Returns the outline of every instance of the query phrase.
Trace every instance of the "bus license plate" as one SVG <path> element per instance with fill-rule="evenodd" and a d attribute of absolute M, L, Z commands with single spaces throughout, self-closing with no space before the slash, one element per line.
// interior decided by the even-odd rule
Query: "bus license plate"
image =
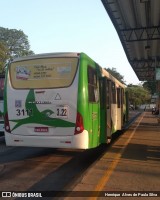
<path fill-rule="evenodd" d="M 68 106 L 58 106 L 57 105 L 56 110 L 57 117 L 68 118 L 68 112 L 69 114 Z"/>
<path fill-rule="evenodd" d="M 34 130 L 34 132 L 48 132 L 48 127 L 35 127 Z"/>

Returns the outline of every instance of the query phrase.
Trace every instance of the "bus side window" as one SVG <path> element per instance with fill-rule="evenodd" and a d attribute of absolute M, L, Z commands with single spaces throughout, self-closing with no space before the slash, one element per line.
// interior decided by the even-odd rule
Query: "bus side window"
<path fill-rule="evenodd" d="M 111 85 L 112 99 L 112 104 L 116 104 L 116 90 L 115 83 L 112 82 Z"/>
<path fill-rule="evenodd" d="M 119 88 L 117 88 L 117 108 L 120 108 L 121 106 L 121 89 Z"/>
<path fill-rule="evenodd" d="M 110 82 L 111 81 L 107 80 L 106 89 L 106 105 L 107 109 L 110 109 Z"/>
<path fill-rule="evenodd" d="M 125 101 L 124 98 L 124 89 L 122 87 L 121 92 L 121 104 L 123 105 Z"/>
<path fill-rule="evenodd" d="M 0 100 L 3 100 L 3 90 L 0 90 Z"/>
<path fill-rule="evenodd" d="M 88 88 L 89 102 L 95 103 L 99 101 L 99 97 L 98 84 L 97 75 L 96 70 L 89 66 L 88 67 Z"/>

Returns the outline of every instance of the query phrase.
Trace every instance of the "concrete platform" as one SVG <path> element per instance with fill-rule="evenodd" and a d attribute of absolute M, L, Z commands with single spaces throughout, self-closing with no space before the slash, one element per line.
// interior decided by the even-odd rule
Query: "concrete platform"
<path fill-rule="evenodd" d="M 125 199 L 122 197 L 133 197 L 130 199 L 137 199 L 141 196 L 141 199 L 152 198 L 160 199 L 160 125 L 157 120 L 157 117 L 151 114 L 151 112 L 143 112 L 129 128 L 110 146 L 108 151 L 95 163 L 91 167 L 86 173 L 80 182 L 76 185 L 72 191 L 76 197 L 76 192 L 73 191 L 78 191 L 77 196 L 80 194 L 84 197 L 77 197 L 76 199 L 109 199 L 113 199 L 113 197 L 117 195 L 116 199 Z M 75 199 L 75 197 L 68 197 L 64 199 Z M 95 196 L 99 195 L 99 197 Z"/>

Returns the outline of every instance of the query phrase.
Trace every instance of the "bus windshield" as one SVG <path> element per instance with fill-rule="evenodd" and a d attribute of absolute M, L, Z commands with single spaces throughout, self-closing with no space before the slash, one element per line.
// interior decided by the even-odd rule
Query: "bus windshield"
<path fill-rule="evenodd" d="M 14 62 L 11 65 L 9 71 L 10 73 L 11 83 L 14 89 L 31 89 L 50 88 L 54 88 L 69 87 L 72 83 L 76 74 L 77 69 L 78 65 L 78 58 L 44 58 L 42 59 L 38 58 L 40 59 L 25 60 Z"/>

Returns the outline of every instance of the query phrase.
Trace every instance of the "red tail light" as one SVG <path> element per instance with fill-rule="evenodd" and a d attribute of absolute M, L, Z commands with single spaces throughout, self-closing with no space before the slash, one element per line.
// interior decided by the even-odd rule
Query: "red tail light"
<path fill-rule="evenodd" d="M 80 113 L 77 112 L 76 125 L 75 130 L 75 134 L 79 134 L 79 133 L 83 132 L 84 128 L 83 123 L 83 118 Z"/>
<path fill-rule="evenodd" d="M 11 133 L 10 128 L 8 117 L 8 113 L 7 112 L 4 116 L 5 130 L 10 133 Z"/>

